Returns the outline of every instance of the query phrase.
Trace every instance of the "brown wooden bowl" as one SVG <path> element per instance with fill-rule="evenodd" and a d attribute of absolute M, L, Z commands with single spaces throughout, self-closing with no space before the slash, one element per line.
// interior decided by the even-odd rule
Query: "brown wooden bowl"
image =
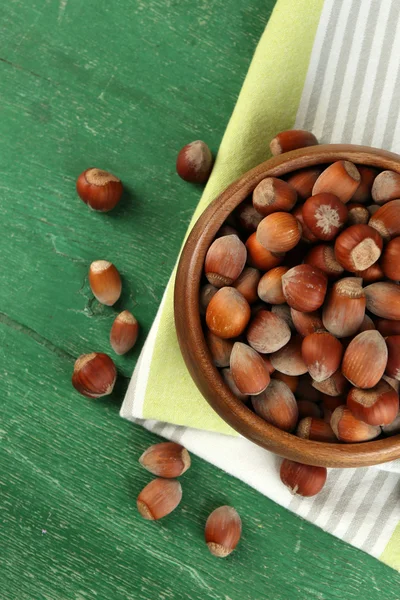
<path fill-rule="evenodd" d="M 339 160 L 349 160 L 356 164 L 373 166 L 400 172 L 400 155 L 373 148 L 353 145 L 320 145 L 297 150 L 272 158 L 246 173 L 223 192 L 205 211 L 192 229 L 180 257 L 175 286 L 175 320 L 178 337 L 183 357 L 194 381 L 205 398 L 218 414 L 235 430 L 255 443 L 281 456 L 308 464 L 330 467 L 360 467 L 381 463 L 400 458 L 400 435 L 374 441 L 355 444 L 331 444 L 306 440 L 280 430 L 253 413 L 229 390 L 212 361 L 203 333 L 199 309 L 199 292 L 205 257 L 207 251 L 217 232 L 228 216 L 243 200 L 247 198 L 262 179 L 268 176 L 280 177 L 301 168 L 330 163 Z"/>

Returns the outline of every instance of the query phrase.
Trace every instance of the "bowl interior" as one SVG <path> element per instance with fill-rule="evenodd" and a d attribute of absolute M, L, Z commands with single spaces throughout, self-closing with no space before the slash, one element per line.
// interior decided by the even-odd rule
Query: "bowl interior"
<path fill-rule="evenodd" d="M 361 165 L 374 166 L 382 170 L 388 169 L 400 173 L 400 156 L 386 151 L 362 146 L 344 145 L 320 145 L 290 152 L 270 159 L 245 174 L 228 188 L 206 209 L 193 228 L 182 251 L 177 273 L 175 288 L 175 320 L 178 338 L 184 359 L 194 381 L 205 398 L 221 417 L 238 432 L 255 443 L 286 458 L 309 464 L 331 467 L 355 467 L 372 465 L 400 458 L 400 435 L 374 441 L 355 444 L 331 444 L 306 440 L 278 429 L 255 414 L 230 391 L 213 363 L 204 337 L 199 310 L 199 293 L 205 257 L 208 249 L 219 229 L 231 212 L 250 195 L 258 183 L 267 176 L 280 177 L 298 169 L 345 160 Z"/>

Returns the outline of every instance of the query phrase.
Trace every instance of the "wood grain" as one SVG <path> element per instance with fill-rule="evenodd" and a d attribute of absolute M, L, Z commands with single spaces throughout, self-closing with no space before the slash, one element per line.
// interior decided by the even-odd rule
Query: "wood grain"
<path fill-rule="evenodd" d="M 74 360 L 80 353 L 95 350 L 109 352 L 108 333 L 117 309 L 131 309 L 142 324 L 142 342 L 152 321 L 201 189 L 181 182 L 174 173 L 176 151 L 189 140 L 202 137 L 216 150 L 234 105 L 254 49 L 273 4 L 273 0 L 194 2 L 187 0 L 120 0 L 112 3 L 101 0 L 18 0 L 2 4 L 0 55 L 0 179 L 2 282 L 0 289 L 0 512 L 0 600 L 250 600 L 268 598 L 279 600 L 352 598 L 396 599 L 400 576 L 386 566 L 315 528 L 197 457 L 183 479 L 183 501 L 178 511 L 159 523 L 146 523 L 136 514 L 135 497 L 151 476 L 136 463 L 143 450 L 158 438 L 118 417 L 118 409 L 141 344 L 132 355 L 116 358 L 122 377 L 112 398 L 93 402 L 77 395 L 69 383 Z M 116 212 L 101 216 L 90 211 L 75 195 L 74 182 L 80 171 L 93 165 L 109 169 L 122 178 L 129 192 Z M 243 517 L 244 533 L 238 550 L 224 562 L 213 558 L 203 543 L 203 526 L 208 513 L 220 503 L 233 503 Z M 124 277 L 124 296 L 116 309 L 100 306 L 91 296 L 87 282 L 88 264 L 99 257 L 113 260 Z"/>
<path fill-rule="evenodd" d="M 346 159 L 357 164 L 375 166 L 380 169 L 400 172 L 400 155 L 363 146 L 349 145 L 316 145 L 276 156 L 249 171 L 228 187 L 203 213 L 193 228 L 182 251 L 178 267 L 175 288 L 175 322 L 182 355 L 196 385 L 210 404 L 226 422 L 240 433 L 255 443 L 286 458 L 308 464 L 329 467 L 359 467 L 383 463 L 400 457 L 400 435 L 362 444 L 330 444 L 302 439 L 275 427 L 254 413 L 230 391 L 213 362 L 203 332 L 199 308 L 199 292 L 205 257 L 212 241 L 228 215 L 249 196 L 261 180 L 268 176 L 280 177 L 299 169 Z"/>

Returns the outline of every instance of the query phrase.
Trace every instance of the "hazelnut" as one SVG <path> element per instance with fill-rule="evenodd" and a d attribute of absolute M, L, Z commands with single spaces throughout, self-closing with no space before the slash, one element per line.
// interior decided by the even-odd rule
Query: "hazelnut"
<path fill-rule="evenodd" d="M 370 218 L 370 214 L 367 208 L 361 204 L 352 202 L 347 204 L 348 214 L 347 223 L 348 225 L 363 224 L 367 224 Z"/>
<path fill-rule="evenodd" d="M 360 173 L 355 165 L 348 161 L 337 161 L 325 169 L 318 178 L 314 185 L 312 194 L 329 193 L 336 195 L 345 205 L 353 196 L 359 186 L 361 179 Z"/>
<path fill-rule="evenodd" d="M 389 377 L 394 379 L 400 381 L 400 335 L 391 335 L 385 339 L 388 351 L 388 359 L 385 372 Z"/>
<path fill-rule="evenodd" d="M 221 370 L 221 374 L 224 381 L 228 387 L 229 389 L 233 394 L 235 396 L 240 400 L 244 402 L 246 402 L 248 398 L 248 394 L 242 394 L 237 387 L 233 379 L 231 371 L 229 368 L 225 368 Z"/>
<path fill-rule="evenodd" d="M 211 300 L 211 298 L 215 295 L 218 290 L 216 287 L 208 283 L 204 285 L 200 288 L 199 301 L 199 307 L 201 315 L 205 315 L 208 305 Z"/>
<path fill-rule="evenodd" d="M 255 188 L 253 194 L 253 205 L 260 215 L 266 216 L 272 213 L 281 211 L 288 212 L 292 210 L 297 200 L 297 195 L 295 189 L 291 187 L 288 183 L 280 179 L 273 177 L 269 177 L 262 180 Z"/>
<path fill-rule="evenodd" d="M 293 210 L 292 214 L 297 220 L 300 226 L 301 238 L 302 241 L 307 244 L 318 242 L 318 239 L 307 226 L 304 220 L 302 210 L 302 206 L 298 206 Z"/>
<path fill-rule="evenodd" d="M 318 145 L 318 141 L 314 134 L 305 130 L 286 130 L 277 134 L 270 142 L 270 148 L 271 152 L 274 156 L 300 148 Z"/>
<path fill-rule="evenodd" d="M 366 270 L 377 261 L 382 253 L 383 241 L 378 232 L 368 225 L 353 225 L 348 228 L 338 236 L 335 242 L 334 250 L 337 261 L 347 270 L 351 272 L 362 271 Z"/>
<path fill-rule="evenodd" d="M 400 174 L 389 170 L 385 170 L 377 175 L 373 183 L 371 193 L 373 200 L 378 204 L 382 204 L 400 197 Z"/>
<path fill-rule="evenodd" d="M 212 154 L 208 146 L 202 140 L 197 140 L 184 146 L 180 151 L 177 158 L 176 166 L 176 170 L 179 176 L 184 180 L 193 183 L 203 183 L 207 181 L 211 173 L 213 162 Z"/>
<path fill-rule="evenodd" d="M 293 321 L 291 315 L 291 311 L 290 307 L 286 304 L 281 304 L 283 305 L 272 305 L 271 310 L 271 312 L 282 318 L 288 325 L 291 330 L 295 332 L 295 329 Z"/>
<path fill-rule="evenodd" d="M 110 342 L 113 349 L 118 355 L 123 355 L 133 348 L 137 340 L 139 331 L 139 325 L 136 319 L 129 311 L 126 310 L 117 315 L 114 321 L 110 333 Z"/>
<path fill-rule="evenodd" d="M 337 397 L 341 396 L 346 393 L 349 386 L 348 382 L 340 370 L 337 370 L 333 375 L 324 381 L 320 382 L 313 381 L 312 386 L 317 390 L 329 396 L 333 396 Z"/>
<path fill-rule="evenodd" d="M 296 246 L 300 240 L 301 232 L 299 224 L 297 220 L 292 214 L 284 212 L 275 212 L 265 217 L 260 223 L 257 229 L 256 235 L 259 243 L 271 252 L 280 253 L 284 253 Z"/>
<path fill-rule="evenodd" d="M 307 372 L 307 367 L 303 360 L 301 352 L 302 338 L 298 336 L 293 336 L 287 344 L 277 351 L 271 354 L 269 358 L 273 367 L 278 371 L 287 375 L 296 376 L 301 375 Z"/>
<path fill-rule="evenodd" d="M 384 319 L 395 320 L 395 321 L 400 320 L 400 287 L 398 284 L 386 282 L 378 282 L 367 286 L 364 290 L 366 297 L 366 305 L 368 310 L 375 315 Z"/>
<path fill-rule="evenodd" d="M 292 308 L 291 311 L 291 315 L 296 331 L 303 337 L 307 336 L 318 331 L 323 331 L 324 328 L 320 314 L 316 311 L 311 312 L 307 313 L 298 311 Z"/>
<path fill-rule="evenodd" d="M 353 202 L 365 204 L 371 201 L 371 190 L 376 176 L 378 175 L 379 171 L 372 167 L 361 165 L 357 165 L 357 168 L 360 174 L 361 180 L 359 186 L 356 190 L 351 199 Z"/>
<path fill-rule="evenodd" d="M 331 419 L 331 426 L 336 436 L 340 441 L 348 443 L 365 442 L 373 439 L 379 436 L 381 432 L 381 428 L 378 426 L 370 425 L 356 418 L 350 410 L 350 409 L 345 406 L 340 406 L 334 410 Z"/>
<path fill-rule="evenodd" d="M 314 402 L 307 400 L 300 399 L 297 402 L 299 417 L 301 420 L 308 417 L 321 418 L 321 410 L 319 406 Z"/>
<path fill-rule="evenodd" d="M 388 242 L 384 251 L 383 254 L 381 263 L 383 272 L 385 277 L 394 281 L 400 281 L 400 237 L 397 237 Z"/>
<path fill-rule="evenodd" d="M 245 244 L 247 249 L 248 257 L 248 264 L 253 267 L 263 271 L 267 271 L 281 264 L 284 258 L 284 253 L 278 254 L 271 252 L 261 245 L 257 239 L 255 231 L 247 240 Z"/>
<path fill-rule="evenodd" d="M 287 183 L 296 190 L 299 200 L 304 202 L 307 199 L 312 195 L 312 190 L 315 183 L 322 171 L 322 169 L 318 167 L 310 167 L 295 171 L 288 175 L 286 179 Z"/>
<path fill-rule="evenodd" d="M 114 265 L 111 262 L 103 260 L 96 260 L 90 265 L 89 274 L 89 283 L 92 291 L 97 300 L 104 305 L 111 306 L 115 304 L 121 295 L 122 287 L 121 279 L 118 271 Z"/>
<path fill-rule="evenodd" d="M 209 304 L 206 311 L 206 322 L 209 329 L 217 336 L 225 339 L 236 337 L 242 333 L 248 324 L 251 314 L 250 307 L 246 299 L 234 287 L 223 287 L 214 295 Z"/>
<path fill-rule="evenodd" d="M 330 424 L 319 418 L 311 417 L 306 417 L 299 421 L 296 431 L 296 435 L 301 438 L 315 441 L 331 443 L 336 443 L 337 439 L 330 425 Z"/>
<path fill-rule="evenodd" d="M 92 209 L 102 212 L 107 212 L 113 209 L 119 202 L 123 192 L 123 187 L 121 181 L 109 172 L 95 168 L 89 168 L 82 173 L 78 178 L 76 185 L 77 192 L 81 199 Z"/>
<path fill-rule="evenodd" d="M 295 397 L 287 385 L 283 382 L 276 379 L 272 379 L 267 388 L 260 394 L 252 397 L 251 401 L 255 412 L 265 420 L 279 429 L 290 432 L 295 428 L 298 418 L 298 409 Z"/>
<path fill-rule="evenodd" d="M 215 556 L 223 558 L 229 555 L 236 547 L 241 537 L 242 525 L 240 517 L 236 510 L 232 507 L 228 506 L 221 506 L 213 511 L 209 516 L 206 522 L 205 529 L 205 540 L 209 550 Z"/>
<path fill-rule="evenodd" d="M 327 275 L 329 279 L 336 279 L 343 273 L 344 269 L 338 262 L 336 259 L 333 247 L 327 244 L 319 244 L 321 245 L 314 246 L 307 254 L 304 260 L 304 263 L 318 268 Z"/>
<path fill-rule="evenodd" d="M 249 304 L 253 304 L 259 299 L 258 295 L 257 290 L 261 275 L 259 270 L 251 267 L 245 267 L 242 272 L 232 285 L 239 291 L 248 302 Z"/>
<path fill-rule="evenodd" d="M 371 318 L 367 315 L 365 315 L 362 323 L 357 333 L 361 333 L 365 331 L 375 330 L 376 328 L 374 323 Z"/>
<path fill-rule="evenodd" d="M 139 463 L 149 472 L 159 477 L 168 478 L 173 478 L 178 477 L 187 471 L 190 466 L 191 462 L 190 456 L 187 450 L 181 445 L 174 442 L 163 442 L 151 446 L 145 451 L 139 459 Z"/>
<path fill-rule="evenodd" d="M 378 331 L 372 330 L 363 332 L 354 337 L 346 349 L 343 357 L 342 370 L 343 375 L 355 386 L 365 389 L 374 387 L 381 379 L 385 371 L 388 357 L 388 351 L 384 339 Z"/>
<path fill-rule="evenodd" d="M 270 376 L 267 367 L 259 354 L 251 347 L 241 342 L 235 342 L 230 357 L 230 369 L 233 380 L 240 393 L 248 395 L 256 395 L 261 393 L 270 384 Z"/>
<path fill-rule="evenodd" d="M 370 218 L 369 225 L 379 233 L 386 242 L 393 238 L 400 235 L 400 199 L 396 199 L 388 202 L 379 208 Z"/>
<path fill-rule="evenodd" d="M 400 320 L 392 320 L 379 318 L 375 320 L 376 329 L 381 333 L 381 335 L 384 337 L 395 335 L 400 335 Z"/>
<path fill-rule="evenodd" d="M 335 337 L 342 338 L 356 334 L 360 328 L 365 315 L 366 298 L 362 286 L 362 279 L 354 277 L 349 277 L 342 279 L 334 284 L 329 294 L 322 312 L 322 319 L 324 327 Z"/>
<path fill-rule="evenodd" d="M 246 332 L 248 342 L 252 348 L 261 353 L 266 354 L 277 351 L 285 345 L 290 340 L 291 334 L 290 328 L 282 318 L 267 310 L 260 310 L 251 321 Z"/>
<path fill-rule="evenodd" d="M 300 463 L 286 459 L 283 459 L 280 469 L 280 476 L 282 483 L 288 487 L 292 494 L 297 494 L 301 496 L 308 497 L 314 496 L 320 492 L 325 484 L 327 476 L 327 469 L 324 467 L 319 467 Z"/>
<path fill-rule="evenodd" d="M 213 333 L 207 329 L 206 335 L 206 339 L 208 347 L 212 356 L 213 362 L 217 367 L 228 367 L 230 363 L 230 358 L 234 342 L 228 339 L 224 339 L 217 336 Z"/>
<path fill-rule="evenodd" d="M 209 283 L 218 288 L 231 285 L 240 275 L 246 262 L 247 254 L 246 248 L 242 241 L 235 235 L 227 235 L 214 240 L 207 252 L 205 260 L 205 273 Z"/>
<path fill-rule="evenodd" d="M 285 299 L 282 287 L 282 276 L 289 270 L 288 267 L 280 266 L 270 270 L 262 276 L 258 284 L 258 297 L 264 302 L 272 304 L 285 304 Z"/>
<path fill-rule="evenodd" d="M 273 370 L 272 377 L 274 379 L 276 379 L 285 383 L 293 393 L 295 393 L 297 389 L 299 381 L 299 377 L 297 376 L 292 376 Z M 273 369 L 272 365 L 271 366 Z"/>
<path fill-rule="evenodd" d="M 385 276 L 381 266 L 379 263 L 375 263 L 367 269 L 363 271 L 356 271 L 355 274 L 358 277 L 362 278 L 364 284 L 368 284 L 383 280 Z"/>
<path fill-rule="evenodd" d="M 282 278 L 283 293 L 289 306 L 301 312 L 311 312 L 316 310 L 323 304 L 327 288 L 327 276 L 319 269 L 307 264 L 303 264 L 290 269 Z"/>
<path fill-rule="evenodd" d="M 399 411 L 399 397 L 397 392 L 385 381 L 381 380 L 377 385 L 370 389 L 361 389 L 353 387 L 349 392 L 347 398 L 347 406 L 351 411 L 355 418 L 372 425 L 387 425 L 393 422 Z"/>
<path fill-rule="evenodd" d="M 252 203 L 244 201 L 240 204 L 233 213 L 236 221 L 241 228 L 244 232 L 250 234 L 256 231 L 257 228 L 263 217 L 254 207 Z"/>
<path fill-rule="evenodd" d="M 302 213 L 304 222 L 311 231 L 318 239 L 328 241 L 334 239 L 338 233 L 340 229 L 342 229 L 348 218 L 348 210 L 338 197 L 330 193 L 319 193 L 307 199 L 302 208 Z"/>
<path fill-rule="evenodd" d="M 110 357 L 103 353 L 93 353 L 87 354 L 83 354 L 76 360 L 72 377 L 72 383 L 75 389 L 84 396 L 91 398 L 97 398 L 111 394 L 115 384 L 117 373 L 114 363 Z"/>
<path fill-rule="evenodd" d="M 139 512 L 142 517 L 148 520 L 157 520 L 166 516 L 172 512 L 180 503 L 182 496 L 182 488 L 178 481 L 171 479 L 157 478 L 150 482 L 140 493 L 137 499 L 137 507 Z"/>
<path fill-rule="evenodd" d="M 314 381 L 321 382 L 329 378 L 339 369 L 343 353 L 343 347 L 339 340 L 329 333 L 322 331 L 318 331 L 306 336 L 302 342 L 302 356 L 305 363 L 307 365 L 308 371 Z"/>

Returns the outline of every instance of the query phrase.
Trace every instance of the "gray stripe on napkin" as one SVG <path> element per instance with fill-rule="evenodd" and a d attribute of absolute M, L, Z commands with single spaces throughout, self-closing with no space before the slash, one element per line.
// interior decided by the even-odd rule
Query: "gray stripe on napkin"
<path fill-rule="evenodd" d="M 379 516 L 368 536 L 362 545 L 361 548 L 367 552 L 371 552 L 380 534 L 392 515 L 395 509 L 399 509 L 400 489 L 400 482 L 397 475 L 392 475 L 396 480 L 395 486 L 382 508 Z"/>
<path fill-rule="evenodd" d="M 323 141 L 332 139 L 331 138 L 335 120 L 333 116 L 337 114 L 339 102 L 341 95 L 347 66 L 351 48 L 353 43 L 353 32 L 356 27 L 361 5 L 358 0 L 353 0 L 347 20 L 341 47 L 339 51 L 339 56 L 335 76 L 335 84 L 333 88 L 329 99 L 325 122 L 322 132 L 321 137 Z"/>
<path fill-rule="evenodd" d="M 312 91 L 305 115 L 304 124 L 303 129 L 312 130 L 319 100 L 323 89 L 324 75 L 330 55 L 333 40 L 340 12 L 340 2 L 335 2 L 332 7 L 332 11 L 327 24 L 326 33 L 323 47 L 319 59 L 317 67 Z"/>
<path fill-rule="evenodd" d="M 352 139 L 357 113 L 358 106 L 362 95 L 363 87 L 371 52 L 372 44 L 377 26 L 379 11 L 379 1 L 375 1 L 370 4 L 364 32 L 362 45 L 349 104 L 343 132 L 343 143 L 350 143 Z"/>
<path fill-rule="evenodd" d="M 382 46 L 375 80 L 368 110 L 368 118 L 366 122 L 362 138 L 362 144 L 371 145 L 376 125 L 376 121 L 379 113 L 382 95 L 382 91 L 388 70 L 389 62 L 393 47 L 400 11 L 400 2 L 392 2 L 391 5 Z"/>
<path fill-rule="evenodd" d="M 324 526 L 324 529 L 331 533 L 337 526 L 346 512 L 347 507 L 351 502 L 355 494 L 358 492 L 363 480 L 367 473 L 367 469 L 362 468 L 360 469 L 356 469 L 350 479 L 347 485 L 343 490 L 341 494 L 338 498 L 330 516 L 327 522 Z"/>
<path fill-rule="evenodd" d="M 396 128 L 396 124 L 399 117 L 400 103 L 400 60 L 399 65 L 397 71 L 395 85 L 393 95 L 390 106 L 384 135 L 382 144 L 383 148 L 392 148 Z"/>
<path fill-rule="evenodd" d="M 389 476 L 389 473 L 381 471 L 375 477 L 363 499 L 362 503 L 358 507 L 356 512 L 352 520 L 347 529 L 344 533 L 343 538 L 346 541 L 351 542 L 357 534 L 362 526 L 369 511 L 377 495 Z M 380 514 L 379 521 L 381 517 L 387 506 L 383 506 Z"/>

